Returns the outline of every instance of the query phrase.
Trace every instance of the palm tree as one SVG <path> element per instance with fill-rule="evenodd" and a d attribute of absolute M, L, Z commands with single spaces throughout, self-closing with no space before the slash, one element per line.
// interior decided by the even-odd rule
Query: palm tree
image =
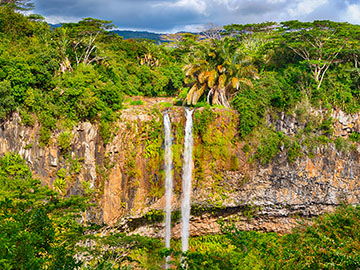
<path fill-rule="evenodd" d="M 202 95 L 207 94 L 206 99 L 209 104 L 216 105 L 222 105 L 226 107 L 230 107 L 230 102 L 236 92 L 242 87 L 253 87 L 252 83 L 250 79 L 258 79 L 257 69 L 252 65 L 250 57 L 244 56 L 238 48 L 236 48 L 229 38 L 219 40 L 203 41 L 194 56 L 194 62 L 184 67 L 186 74 L 186 83 L 192 84 L 185 101 L 188 105 L 193 104 L 194 106 Z"/>

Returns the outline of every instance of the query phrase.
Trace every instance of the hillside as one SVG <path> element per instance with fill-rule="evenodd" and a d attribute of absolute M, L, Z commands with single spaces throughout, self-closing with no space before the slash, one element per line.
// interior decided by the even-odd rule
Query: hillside
<path fill-rule="evenodd" d="M 163 269 L 167 255 L 173 268 L 183 269 L 185 259 L 190 269 L 316 269 L 357 269 L 360 265 L 359 239 L 360 169 L 360 71 L 359 66 L 360 26 L 324 20 L 309 22 L 292 21 L 226 25 L 223 30 L 212 29 L 202 35 L 183 33 L 168 35 L 168 42 L 161 44 L 140 38 L 123 38 L 110 32 L 113 26 L 110 21 L 91 18 L 51 28 L 42 18 L 20 14 L 16 5 L 0 3 L 0 269 Z M 164 244 L 164 207 L 171 203 L 166 221 L 173 239 L 167 249 Z M 165 141 L 164 115 L 170 118 L 169 138 Z M 160 34 L 123 32 L 127 35 L 142 35 L 158 40 Z M 166 180 L 172 178 L 172 195 L 168 198 Z M 190 244 L 188 249 L 180 249 L 180 238 Z M 165 165 L 165 153 L 172 152 L 170 165 Z M 190 180 L 191 188 L 186 192 L 185 179 Z M 185 193 L 191 201 L 183 207 Z M 184 208 L 191 211 L 187 221 Z M 188 225 L 189 230 L 181 229 L 183 225 Z"/>
<path fill-rule="evenodd" d="M 156 41 L 154 42 L 158 43 L 163 40 L 161 38 L 161 36 L 164 34 L 160 34 L 146 31 L 140 31 L 122 30 L 112 30 L 111 32 L 115 33 L 122 37 L 126 40 L 127 39 L 146 39 Z"/>

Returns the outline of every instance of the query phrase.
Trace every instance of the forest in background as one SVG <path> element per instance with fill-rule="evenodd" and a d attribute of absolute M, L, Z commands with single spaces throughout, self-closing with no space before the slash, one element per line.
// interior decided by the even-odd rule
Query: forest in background
<path fill-rule="evenodd" d="M 229 106 L 240 112 L 239 139 L 248 141 L 243 150 L 251 152 L 263 165 L 279 152 L 279 145 L 287 145 L 289 163 L 301 155 L 300 144 L 308 147 L 307 155 L 311 155 L 311 146 L 316 142 L 325 143 L 334 142 L 337 147 L 343 147 L 347 141 L 332 138 L 332 118 L 326 115 L 321 121 L 314 121 L 296 138 L 288 138 L 264 124 L 266 113 L 285 111 L 304 117 L 308 108 L 341 109 L 348 113 L 360 112 L 360 71 L 359 64 L 360 42 L 360 26 L 329 21 L 268 23 L 226 26 L 222 29 L 211 29 L 199 35 L 182 33 L 166 36 L 167 44 L 159 45 L 147 40 L 125 40 L 110 31 L 114 26 L 109 21 L 87 18 L 77 23 L 66 23 L 52 30 L 41 16 L 20 14 L 21 6 L 13 5 L 13 1 L 1 1 L 0 12 L 0 121 L 16 110 L 21 114 L 22 124 L 32 126 L 37 120 L 41 125 L 40 140 L 43 146 L 48 146 L 53 129 L 69 132 L 80 121 L 90 121 L 99 124 L 104 143 L 111 139 L 112 128 L 123 106 L 125 97 L 134 96 L 157 97 L 174 97 L 175 104 L 193 106 Z M 81 221 L 80 211 L 85 210 L 86 198 L 64 198 L 52 190 L 42 187 L 19 156 L 7 154 L 0 161 L 0 266 L 5 269 L 129 269 L 130 265 L 158 270 L 167 252 L 173 252 L 174 256 L 179 256 L 179 250 L 163 251 L 161 241 L 137 236 L 113 235 L 102 238 L 88 232 L 99 230 L 98 225 L 74 223 L 74 217 Z M 248 265 L 250 269 L 293 269 L 295 264 L 301 269 L 355 269 L 360 266 L 359 240 L 359 208 L 344 206 L 332 215 L 319 218 L 312 227 L 301 227 L 292 234 L 282 236 L 252 232 L 241 232 L 224 224 L 222 236 L 210 236 L 194 240 L 194 250 L 185 255 L 190 269 L 234 269 Z M 97 245 L 88 250 L 78 243 L 87 239 L 96 240 Z M 94 259 L 87 265 L 82 258 L 75 260 L 77 254 L 87 254 Z M 260 129 L 263 134 L 253 143 L 250 138 Z M 360 134 L 354 133 L 349 140 L 358 142 Z M 112 248 L 104 249 L 105 244 Z"/>

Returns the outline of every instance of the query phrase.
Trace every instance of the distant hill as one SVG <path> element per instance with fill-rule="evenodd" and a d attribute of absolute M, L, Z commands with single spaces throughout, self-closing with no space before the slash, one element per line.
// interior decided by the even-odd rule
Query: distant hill
<path fill-rule="evenodd" d="M 161 41 L 163 42 L 165 42 L 161 40 L 161 36 L 164 34 L 155 33 L 146 31 L 142 31 L 122 30 L 114 30 L 110 32 L 112 32 L 117 34 L 125 39 L 146 39 L 153 40 L 157 43 Z M 49 24 L 51 28 L 55 29 L 56 28 L 61 27 L 61 24 Z"/>
<path fill-rule="evenodd" d="M 50 28 L 54 29 L 62 26 L 62 24 L 47 24 L 51 27 Z"/>
<path fill-rule="evenodd" d="M 160 43 L 161 39 L 160 37 L 164 34 L 152 33 L 154 32 L 140 31 L 122 30 L 113 30 L 112 32 L 116 33 L 117 34 L 125 39 L 146 39 L 153 40 Z"/>

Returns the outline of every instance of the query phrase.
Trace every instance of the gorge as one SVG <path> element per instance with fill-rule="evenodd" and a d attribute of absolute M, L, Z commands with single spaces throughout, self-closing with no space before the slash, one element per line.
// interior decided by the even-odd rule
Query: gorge
<path fill-rule="evenodd" d="M 218 219 L 233 220 L 242 230 L 251 230 L 287 232 L 296 225 L 299 217 L 307 219 L 332 210 L 343 202 L 351 204 L 359 203 L 360 193 L 359 184 L 356 177 L 360 172 L 359 161 L 359 145 L 355 143 L 342 149 L 333 143 L 311 145 L 312 152 L 307 148 L 301 150 L 310 154 L 300 156 L 290 163 L 286 153 L 288 149 L 283 148 L 271 161 L 265 164 L 249 160 L 251 156 L 246 143 L 234 140 L 236 133 L 237 113 L 228 109 L 205 109 L 201 108 L 194 111 L 194 181 L 192 191 L 192 213 L 190 217 L 190 235 L 194 236 L 219 232 Z M 64 194 L 84 194 L 90 192 L 99 205 L 86 214 L 86 219 L 101 223 L 106 223 L 120 231 L 135 233 L 156 237 L 163 237 L 162 210 L 165 206 L 164 185 L 165 180 L 163 162 L 163 127 L 161 110 L 169 99 L 148 99 L 145 105 L 129 107 L 123 111 L 112 141 L 104 146 L 96 126 L 88 122 L 81 123 L 72 130 L 71 148 L 66 156 L 57 143 L 59 133 L 53 132 L 50 147 L 39 147 L 37 138 L 39 129 L 37 124 L 32 127 L 23 126 L 17 113 L 1 124 L 0 135 L 0 152 L 19 152 L 30 165 L 35 175 L 45 184 L 60 190 Z M 175 106 L 166 109 L 172 121 L 174 181 L 172 234 L 176 238 L 180 237 L 181 221 L 176 217 L 181 205 L 182 188 L 181 183 L 183 152 L 185 123 L 184 108 Z M 358 114 L 348 115 L 340 111 L 332 111 L 334 135 L 337 138 L 346 138 L 354 132 L 360 131 L 360 120 Z M 294 136 L 298 130 L 303 129 L 308 120 L 301 120 L 298 116 L 279 113 L 267 116 L 267 123 L 288 136 Z M 56 184 L 59 179 L 64 179 L 67 183 L 62 189 Z M 312 114 L 322 118 L 325 113 L 314 110 Z M 66 171 L 65 175 L 59 176 L 59 170 Z M 204 126 L 204 130 L 199 129 L 199 123 Z"/>
<path fill-rule="evenodd" d="M 110 31 L 115 27 L 111 21 L 94 18 L 87 18 L 50 28 L 45 18 L 31 12 L 33 5 L 29 0 L 6 0 L 0 2 L 0 269 L 64 269 L 68 270 L 153 269 L 250 269 L 358 269 L 360 265 L 360 71 L 359 67 L 360 25 L 326 20 L 270 22 L 243 24 L 234 23 L 194 33 L 182 32 L 161 36 L 166 42 L 159 44 L 146 40 L 124 39 Z"/>

